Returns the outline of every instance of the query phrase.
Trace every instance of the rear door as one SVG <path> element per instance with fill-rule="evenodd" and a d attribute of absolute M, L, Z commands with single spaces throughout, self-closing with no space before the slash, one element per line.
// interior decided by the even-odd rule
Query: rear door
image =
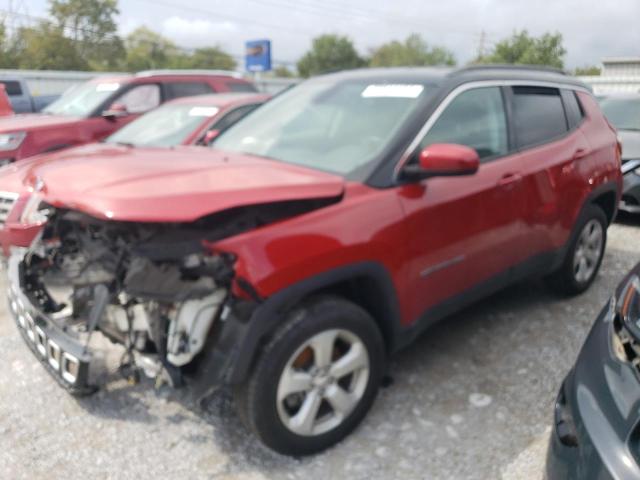
<path fill-rule="evenodd" d="M 464 145 L 474 148 L 482 159 L 478 173 L 469 176 L 432 178 L 399 188 L 399 199 L 405 210 L 409 235 L 409 283 L 413 300 L 412 313 L 416 317 L 426 310 L 474 287 L 493 289 L 507 282 L 510 268 L 518 259 L 519 243 L 523 240 L 519 214 L 522 202 L 521 161 L 512 149 L 507 119 L 504 91 L 500 86 L 471 88 L 460 93 L 451 100 L 420 143 L 411 161 L 417 161 L 417 155 L 423 148 L 436 143 L 451 143 Z"/>
<path fill-rule="evenodd" d="M 581 110 L 573 91 L 543 86 L 523 85 L 510 88 L 515 138 L 522 162 L 523 184 L 525 203 L 523 218 L 527 231 L 523 254 L 526 259 L 540 253 L 553 251 L 564 243 L 571 225 L 563 224 L 564 212 L 575 207 L 575 199 L 582 197 L 581 163 L 590 153 L 589 143 L 579 128 L 582 118 Z"/>

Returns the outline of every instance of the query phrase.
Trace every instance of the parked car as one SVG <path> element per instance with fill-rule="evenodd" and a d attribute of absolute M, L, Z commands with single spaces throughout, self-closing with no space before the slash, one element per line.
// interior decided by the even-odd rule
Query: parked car
<path fill-rule="evenodd" d="M 193 96 L 173 100 L 141 116 L 107 138 L 101 143 L 90 144 L 44 155 L 35 156 L 0 170 L 0 245 L 5 256 L 9 254 L 11 246 L 28 247 L 41 229 L 41 224 L 30 225 L 20 222 L 20 218 L 31 194 L 28 184 L 30 173 L 34 167 L 57 162 L 75 161 L 79 158 L 89 158 L 106 152 L 110 155 L 136 147 L 157 148 L 166 148 L 181 145 L 208 145 L 217 136 L 268 99 L 269 95 L 250 93 L 236 93 Z"/>
<path fill-rule="evenodd" d="M 336 443 L 356 427 L 373 403 L 390 354 L 407 345 L 434 322 L 511 283 L 535 275 L 551 275 L 552 284 L 565 293 L 583 293 L 595 279 L 605 248 L 607 228 L 615 214 L 621 187 L 620 160 L 616 136 L 585 84 L 560 73 L 522 68 L 482 67 L 452 71 L 437 69 L 368 69 L 315 77 L 279 95 L 217 137 L 212 150 L 189 147 L 103 151 L 91 157 L 32 166 L 26 183 L 34 191 L 20 217 L 25 224 L 43 223 L 43 231 L 26 250 L 14 250 L 8 261 L 10 308 L 24 339 L 48 371 L 71 393 L 80 395 L 94 392 L 91 336 L 96 331 L 129 348 L 122 368 L 139 365 L 150 377 L 189 387 L 197 399 L 223 384 L 233 387 L 240 416 L 263 443 L 281 453 L 297 455 L 314 453 Z"/>
<path fill-rule="evenodd" d="M 6 93 L 6 88 L 0 82 L 0 116 L 8 116 L 14 114 L 8 95 Z"/>
<path fill-rule="evenodd" d="M 34 113 L 39 112 L 54 101 L 58 99 L 60 95 L 45 95 L 33 96 L 26 81 L 23 78 L 0 76 L 0 84 L 4 85 L 7 94 L 11 103 L 14 113 Z"/>
<path fill-rule="evenodd" d="M 640 453 L 637 447 L 640 430 L 640 412 L 637 407 L 640 401 L 640 263 L 618 286 L 610 300 L 600 313 L 579 355 L 575 365 L 565 379 L 556 400 L 553 427 L 547 458 L 547 480 L 632 479 L 640 478 Z"/>
<path fill-rule="evenodd" d="M 201 94 L 255 91 L 253 85 L 231 72 L 207 71 L 150 71 L 137 74 L 106 78 L 97 78 L 73 88 L 43 110 L 42 114 L 18 115 L 8 118 L 0 118 L 0 166 L 36 154 L 49 152 L 101 140 L 144 113 L 171 99 Z"/>
<path fill-rule="evenodd" d="M 622 145 L 622 169 L 624 182 L 623 193 L 619 208 L 630 213 L 640 213 L 640 93 L 603 97 L 600 101 L 601 107 L 605 115 L 618 131 Z"/>

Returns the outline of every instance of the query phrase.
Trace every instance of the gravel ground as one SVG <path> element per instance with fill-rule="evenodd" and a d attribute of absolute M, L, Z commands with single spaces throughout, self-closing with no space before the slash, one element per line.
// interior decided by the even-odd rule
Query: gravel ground
<path fill-rule="evenodd" d="M 24 346 L 3 305 L 0 311 L 0 440 L 0 478 L 130 479 L 164 478 L 265 479 L 331 478 L 368 479 L 541 479 L 553 402 L 561 380 L 572 364 L 593 320 L 625 272 L 640 260 L 639 223 L 627 218 L 610 228 L 608 249 L 600 276 L 588 293 L 570 300 L 556 298 L 537 281 L 510 288 L 437 325 L 412 346 L 392 359 L 393 385 L 383 390 L 362 426 L 341 444 L 318 456 L 297 461 L 274 454 L 261 447 L 242 427 L 226 394 L 217 394 L 204 412 L 192 405 L 184 393 L 163 388 L 156 390 L 149 381 L 133 387 L 119 380 L 90 398 L 76 400 L 61 390 Z"/>

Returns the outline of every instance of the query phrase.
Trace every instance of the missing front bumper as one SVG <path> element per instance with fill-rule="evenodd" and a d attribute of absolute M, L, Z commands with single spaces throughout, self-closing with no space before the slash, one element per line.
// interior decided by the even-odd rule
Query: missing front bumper
<path fill-rule="evenodd" d="M 49 318 L 35 307 L 24 293 L 20 268 L 21 256 L 14 255 L 9 259 L 7 268 L 9 285 L 8 294 L 9 310 L 24 341 L 36 357 L 61 386 L 73 395 L 82 396 L 90 394 L 96 391 L 97 387 L 90 384 L 89 377 L 91 354 L 80 342 L 63 331 Z"/>

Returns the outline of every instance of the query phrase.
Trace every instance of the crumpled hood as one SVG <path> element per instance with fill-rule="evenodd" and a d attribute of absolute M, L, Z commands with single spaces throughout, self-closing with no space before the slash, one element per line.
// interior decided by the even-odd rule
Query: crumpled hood
<path fill-rule="evenodd" d="M 24 131 L 27 131 L 70 124 L 77 122 L 82 119 L 78 117 L 57 115 L 37 114 L 19 114 L 14 116 L 0 117 L 0 133 Z"/>
<path fill-rule="evenodd" d="M 236 207 L 280 201 L 337 197 L 343 193 L 344 178 L 327 173 L 247 155 L 233 154 L 200 147 L 178 147 L 174 149 L 138 148 L 104 144 L 92 144 L 38 157 L 23 167 L 18 166 L 24 188 L 40 188 L 44 201 L 56 206 L 78 210 L 100 218 L 128 221 L 157 222 L 189 222 L 209 214 Z"/>
<path fill-rule="evenodd" d="M 640 159 L 640 132 L 629 130 L 618 130 L 618 134 L 621 140 L 622 144 L 622 160 Z"/>

